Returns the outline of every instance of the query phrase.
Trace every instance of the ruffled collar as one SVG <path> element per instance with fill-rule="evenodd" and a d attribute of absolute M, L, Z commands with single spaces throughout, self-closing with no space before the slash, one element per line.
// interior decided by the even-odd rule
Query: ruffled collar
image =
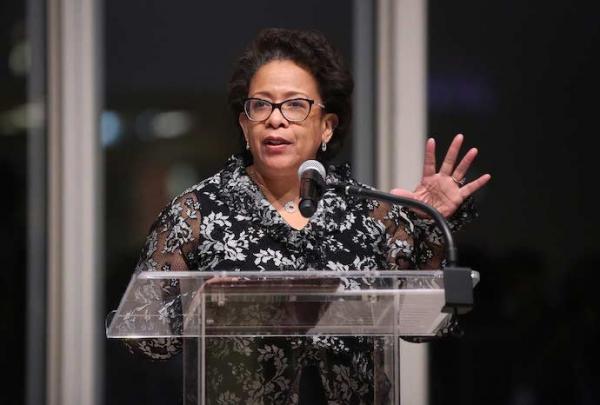
<path fill-rule="evenodd" d="M 224 168 L 221 172 L 221 178 L 226 182 L 234 179 L 238 179 L 242 176 L 247 176 L 246 169 L 243 158 L 239 155 L 231 155 L 225 163 Z M 338 166 L 329 164 L 326 177 L 327 181 L 351 182 L 355 185 L 356 181 L 352 177 L 350 164 L 345 163 Z"/>
<path fill-rule="evenodd" d="M 220 187 L 221 193 L 232 212 L 236 215 L 245 217 L 256 223 L 275 240 L 284 243 L 292 250 L 300 250 L 310 262 L 319 265 L 324 265 L 325 253 L 321 249 L 323 239 L 334 237 L 334 234 L 340 231 L 339 227 L 345 217 L 349 204 L 353 204 L 355 209 L 360 202 L 352 198 L 342 198 L 331 191 L 326 192 L 319 204 L 318 209 L 304 228 L 297 230 L 289 225 L 265 197 L 258 186 L 247 174 L 243 159 L 239 155 L 234 155 L 227 160 L 224 168 L 220 173 Z M 343 182 L 357 184 L 351 176 L 350 164 L 346 164 L 338 166 L 329 166 L 326 181 L 331 182 Z"/>

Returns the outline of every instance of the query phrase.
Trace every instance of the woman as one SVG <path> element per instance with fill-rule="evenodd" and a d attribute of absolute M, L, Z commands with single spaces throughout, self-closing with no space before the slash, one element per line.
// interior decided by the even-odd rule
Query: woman
<path fill-rule="evenodd" d="M 339 148 L 350 125 L 352 80 L 340 57 L 321 34 L 313 32 L 270 29 L 261 32 L 237 63 L 230 85 L 229 101 L 242 132 L 245 147 L 241 155 L 232 157 L 221 172 L 184 192 L 164 210 L 152 228 L 137 270 L 289 270 L 320 269 L 343 270 L 441 268 L 443 249 L 438 232 L 429 220 L 399 207 L 325 193 L 313 218 L 304 218 L 298 210 L 299 194 L 298 168 L 302 162 L 314 158 L 327 162 Z M 207 398 L 210 403 L 327 403 L 373 403 L 376 391 L 380 402 L 385 402 L 389 380 L 373 371 L 377 362 L 377 340 L 370 338 L 285 339 L 279 338 L 215 339 L 207 341 Z M 490 179 L 488 174 L 462 186 L 464 176 L 478 152 L 472 148 L 456 166 L 457 157 L 463 138 L 459 134 L 453 141 L 440 170 L 436 172 L 434 140 L 428 140 L 422 180 L 414 192 L 395 188 L 394 193 L 414 198 L 434 206 L 457 228 L 471 216 L 463 201 Z M 136 347 L 153 358 L 167 358 L 177 351 L 178 341 L 143 341 Z M 328 180 L 353 183 L 348 167 L 329 168 Z M 177 286 L 165 286 L 166 291 L 176 292 Z"/>

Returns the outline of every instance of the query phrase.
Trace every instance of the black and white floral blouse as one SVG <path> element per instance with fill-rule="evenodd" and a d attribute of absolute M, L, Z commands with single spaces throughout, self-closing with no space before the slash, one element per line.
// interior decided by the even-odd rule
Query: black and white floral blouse
<path fill-rule="evenodd" d="M 305 270 L 433 269 L 441 267 L 443 252 L 441 234 L 431 221 L 419 219 L 403 208 L 363 199 L 326 192 L 315 214 L 304 228 L 297 230 L 288 225 L 265 198 L 257 185 L 247 174 L 241 158 L 233 156 L 222 171 L 185 191 L 166 207 L 152 226 L 137 267 L 137 271 L 228 270 Z M 319 392 L 325 404 L 367 404 L 375 402 L 386 403 L 390 382 L 384 374 L 378 371 L 384 338 L 336 338 L 330 337 L 280 338 L 209 338 L 206 344 L 206 378 L 207 402 L 213 404 L 283 404 L 298 403 L 303 391 L 303 374 L 316 374 L 321 386 L 311 388 Z M 181 339 L 152 339 L 128 342 L 131 350 L 143 353 L 153 359 L 169 359 L 181 349 Z M 349 166 L 330 167 L 327 181 L 358 184 L 351 178 Z M 471 210 L 462 207 L 450 222 L 451 228 L 456 229 L 472 217 Z M 164 285 L 164 294 L 174 293 L 178 285 Z"/>

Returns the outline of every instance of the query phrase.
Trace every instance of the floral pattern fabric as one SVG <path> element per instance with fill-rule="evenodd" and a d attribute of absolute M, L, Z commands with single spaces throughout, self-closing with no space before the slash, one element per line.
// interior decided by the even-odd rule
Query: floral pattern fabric
<path fill-rule="evenodd" d="M 331 191 L 325 192 L 316 212 L 304 228 L 297 230 L 288 225 L 262 194 L 258 186 L 247 174 L 241 158 L 234 156 L 228 160 L 223 170 L 182 193 L 165 208 L 151 228 L 137 267 L 138 271 L 222 270 L 227 271 L 270 270 L 333 270 L 438 269 L 442 267 L 443 247 L 441 234 L 432 221 L 420 219 L 402 207 L 351 196 L 340 196 Z M 206 338 L 206 374 L 207 404 L 291 404 L 301 400 L 302 373 L 311 368 L 318 371 L 324 403 L 335 404 L 387 403 L 390 381 L 381 370 L 383 346 L 391 343 L 384 338 L 364 337 L 243 338 Z M 127 343 L 132 351 L 140 352 L 153 359 L 168 359 L 181 350 L 181 339 L 149 339 Z M 359 184 L 351 178 L 349 166 L 329 168 L 326 181 Z M 473 217 L 471 206 L 465 205 L 451 219 L 450 224 L 454 231 Z M 163 294 L 176 296 L 179 287 L 175 283 L 163 286 Z"/>

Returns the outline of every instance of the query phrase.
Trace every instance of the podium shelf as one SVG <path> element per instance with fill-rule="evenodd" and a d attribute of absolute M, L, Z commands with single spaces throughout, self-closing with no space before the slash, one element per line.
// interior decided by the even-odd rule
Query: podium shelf
<path fill-rule="evenodd" d="M 425 337 L 434 336 L 449 323 L 451 314 L 442 311 L 445 305 L 444 270 L 426 271 L 419 270 L 403 271 L 382 270 L 378 271 L 246 271 L 224 272 L 195 271 L 177 272 L 139 272 L 134 274 L 118 308 L 107 317 L 107 337 L 112 338 L 224 337 L 251 336 L 388 336 Z M 473 287 L 479 280 L 479 272 L 471 271 Z"/>

